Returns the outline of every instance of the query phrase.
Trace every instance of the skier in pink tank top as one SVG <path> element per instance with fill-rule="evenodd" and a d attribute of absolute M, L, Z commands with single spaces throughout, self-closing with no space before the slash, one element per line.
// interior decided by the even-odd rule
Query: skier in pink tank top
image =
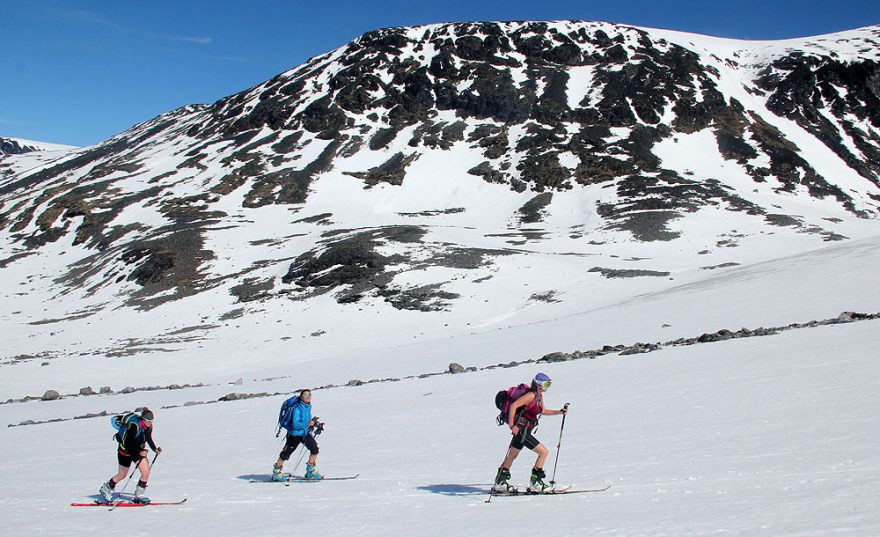
<path fill-rule="evenodd" d="M 507 454 L 497 473 L 493 487 L 496 492 L 508 491 L 514 488 L 510 484 L 510 468 L 524 446 L 532 450 L 538 455 L 537 460 L 532 470 L 529 490 L 540 491 L 546 490 L 550 485 L 544 482 L 545 474 L 543 467 L 549 452 L 547 448 L 532 435 L 541 415 L 555 415 L 568 413 L 566 408 L 556 410 L 545 408 L 543 395 L 549 388 L 551 384 L 551 379 L 543 373 L 538 373 L 532 381 L 530 389 L 510 405 L 506 423 L 511 429 L 512 437 Z"/>

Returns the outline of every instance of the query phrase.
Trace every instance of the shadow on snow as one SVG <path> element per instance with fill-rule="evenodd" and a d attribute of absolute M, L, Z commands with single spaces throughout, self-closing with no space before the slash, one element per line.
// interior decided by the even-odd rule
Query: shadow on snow
<path fill-rule="evenodd" d="M 417 487 L 417 490 L 427 491 L 432 493 L 451 496 L 474 495 L 485 495 L 490 493 L 489 487 L 492 485 L 482 483 L 478 484 L 436 484 Z"/>

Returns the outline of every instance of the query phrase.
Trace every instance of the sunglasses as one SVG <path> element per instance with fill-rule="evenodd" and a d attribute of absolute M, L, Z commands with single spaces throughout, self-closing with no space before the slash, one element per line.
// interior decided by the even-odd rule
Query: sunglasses
<path fill-rule="evenodd" d="M 549 390 L 550 386 L 551 386 L 551 382 L 550 380 L 546 380 L 539 383 L 538 386 L 542 387 L 543 390 Z"/>

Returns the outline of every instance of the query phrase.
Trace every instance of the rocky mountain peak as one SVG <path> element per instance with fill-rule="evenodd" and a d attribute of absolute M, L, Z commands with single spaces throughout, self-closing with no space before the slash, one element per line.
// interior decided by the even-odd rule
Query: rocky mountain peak
<path fill-rule="evenodd" d="M 14 138 L 0 137 L 0 156 L 5 155 L 14 155 L 39 151 L 56 151 L 73 149 L 72 146 L 61 145 Z"/>
<path fill-rule="evenodd" d="M 20 154 L 39 150 L 39 148 L 35 146 L 20 142 L 19 140 L 0 137 L 0 155 L 5 154 Z"/>
<path fill-rule="evenodd" d="M 0 231 L 6 238 L 0 268 L 23 262 L 53 244 L 69 241 L 58 282 L 96 295 L 117 293 L 144 309 L 220 287 L 240 302 L 333 292 L 342 304 L 379 296 L 399 308 L 443 308 L 456 299 L 440 279 L 415 286 L 394 283 L 401 274 L 438 265 L 452 271 L 472 270 L 550 235 L 564 237 L 572 252 L 609 241 L 651 244 L 681 239 L 698 215 L 720 211 L 740 223 L 789 228 L 828 241 L 844 237 L 833 223 L 877 219 L 880 194 L 880 30 L 874 27 L 822 37 L 780 42 L 744 42 L 596 22 L 562 21 L 447 24 L 377 30 L 245 91 L 211 104 L 189 106 L 164 114 L 97 145 L 60 156 L 35 168 L 0 161 Z M 481 238 L 457 243 L 435 236 L 439 226 L 482 228 Z M 703 231 L 715 237 L 740 235 L 739 229 L 720 223 Z M 227 252 L 244 246 L 263 255 L 231 260 Z M 225 236 L 229 228 L 251 238 L 240 244 Z"/>

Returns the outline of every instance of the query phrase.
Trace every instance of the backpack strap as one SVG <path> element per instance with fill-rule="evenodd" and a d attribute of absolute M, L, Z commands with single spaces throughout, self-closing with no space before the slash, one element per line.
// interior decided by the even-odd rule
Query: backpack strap
<path fill-rule="evenodd" d="M 523 397 L 530 392 L 535 392 L 535 399 L 528 404 L 520 408 L 515 415 L 514 420 L 514 424 L 519 426 L 524 429 L 537 427 L 538 419 L 530 420 L 523 417 L 526 411 L 530 407 L 537 403 L 543 405 L 543 401 L 540 392 L 530 386 L 529 389 L 519 397 Z"/>
<path fill-rule="evenodd" d="M 145 432 L 140 423 L 140 417 L 134 413 L 126 413 L 123 417 L 122 427 L 116 435 L 119 443 L 119 450 L 128 453 L 128 448 L 141 447 L 134 444 L 140 437 L 141 441 L 144 445 L 146 437 Z"/>

